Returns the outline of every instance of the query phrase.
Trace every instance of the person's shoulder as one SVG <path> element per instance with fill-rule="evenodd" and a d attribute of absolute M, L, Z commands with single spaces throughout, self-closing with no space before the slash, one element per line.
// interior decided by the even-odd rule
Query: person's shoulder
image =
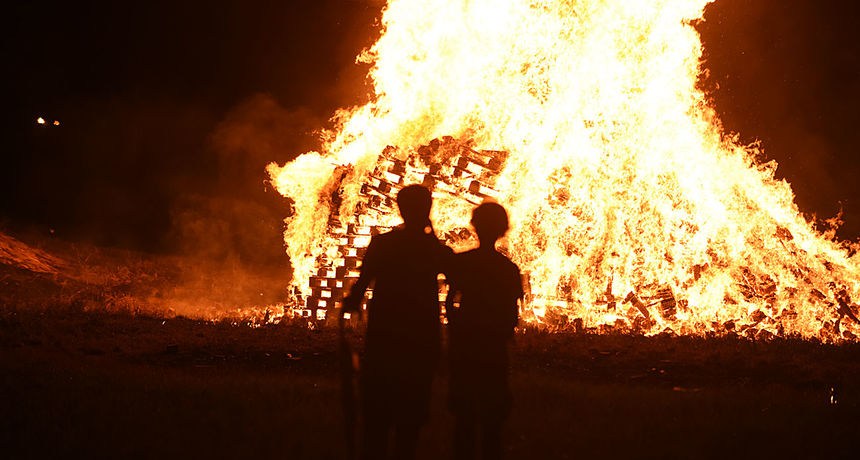
<path fill-rule="evenodd" d="M 396 228 L 380 233 L 375 234 L 371 238 L 371 242 L 387 242 L 397 240 L 402 232 L 402 230 L 398 228 Z"/>
<path fill-rule="evenodd" d="M 474 249 L 461 252 L 456 252 L 452 249 L 449 248 L 448 257 L 450 267 L 456 272 L 460 273 L 469 272 L 474 265 L 478 262 L 475 256 L 475 251 Z"/>
<path fill-rule="evenodd" d="M 393 230 L 385 232 L 372 235 L 368 245 L 368 251 L 374 254 L 390 252 L 392 248 L 398 246 L 399 239 Z"/>
<path fill-rule="evenodd" d="M 500 263 L 505 266 L 508 270 L 519 272 L 520 270 L 517 264 L 512 261 L 509 257 L 504 254 L 500 252 L 496 251 L 497 257 Z"/>
<path fill-rule="evenodd" d="M 439 255 L 447 260 L 447 259 L 456 255 L 453 249 L 442 241 L 435 237 L 434 236 L 435 242 L 435 248 Z"/>
<path fill-rule="evenodd" d="M 481 255 L 480 254 L 477 249 L 471 249 L 463 252 L 454 253 L 453 256 L 456 260 L 464 261 L 473 259 Z"/>
<path fill-rule="evenodd" d="M 507 265 L 518 270 L 519 268 L 516 263 L 515 263 L 507 256 L 501 253 L 498 253 L 501 257 L 506 265 Z"/>

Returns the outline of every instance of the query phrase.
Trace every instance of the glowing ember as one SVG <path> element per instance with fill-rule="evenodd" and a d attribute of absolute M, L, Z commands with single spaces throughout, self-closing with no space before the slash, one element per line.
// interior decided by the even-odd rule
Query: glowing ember
<path fill-rule="evenodd" d="M 372 185 L 382 163 L 397 160 L 422 168 L 412 161 L 431 140 L 448 134 L 474 152 L 506 150 L 504 167 L 492 179 L 500 201 L 509 208 L 513 226 L 503 247 L 527 275 L 531 293 L 523 315 L 532 321 L 657 333 L 669 329 L 678 333 L 735 332 L 758 337 L 796 334 L 828 340 L 854 339 L 859 332 L 851 299 L 860 296 L 860 271 L 854 245 L 834 241 L 833 228 L 821 234 L 799 213 L 789 184 L 774 179 L 775 162 L 757 162 L 757 148 L 738 145 L 736 137 L 724 134 L 704 94 L 696 88 L 702 50 L 700 39 L 690 22 L 701 18 L 708 0 L 598 1 L 531 1 L 453 0 L 443 1 L 391 0 L 383 13 L 383 36 L 360 58 L 372 63 L 373 102 L 338 114 L 339 128 L 328 137 L 322 153 L 308 152 L 285 166 L 270 165 L 269 171 L 279 191 L 294 200 L 294 214 L 288 218 L 285 239 L 294 270 L 293 287 L 305 295 L 313 293 L 306 281 L 320 269 L 320 261 L 338 261 L 339 237 L 330 230 L 350 225 L 387 226 L 397 222 L 393 212 L 365 211 L 362 186 Z M 439 236 L 459 231 L 467 223 L 470 204 L 457 194 L 437 193 L 433 219 Z M 460 239 L 453 244 L 461 251 L 472 242 Z"/>
<path fill-rule="evenodd" d="M 47 122 L 46 121 L 43 117 L 38 117 L 36 120 L 37 125 L 38 124 L 43 125 Z"/>

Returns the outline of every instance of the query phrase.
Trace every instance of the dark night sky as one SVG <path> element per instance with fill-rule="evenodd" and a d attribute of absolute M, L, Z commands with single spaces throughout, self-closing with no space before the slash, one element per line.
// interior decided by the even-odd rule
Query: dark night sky
<path fill-rule="evenodd" d="M 259 2 L 238 1 L 198 2 L 157 0 L 148 2 L 16 2 L 3 8 L 1 55 L 5 77 L 0 215 L 6 227 L 54 228 L 61 238 L 153 251 L 175 251 L 190 240 L 226 239 L 244 255 L 269 251 L 281 254 L 279 228 L 284 202 L 263 186 L 265 164 L 314 147 L 312 130 L 321 127 L 336 108 L 363 102 L 365 70 L 353 64 L 356 53 L 373 42 L 380 5 L 378 0 Z M 844 207 L 846 223 L 839 235 L 853 239 L 860 236 L 859 163 L 860 42 L 854 29 L 860 17 L 853 1 L 773 0 L 719 0 L 710 7 L 701 26 L 710 76 L 704 81 L 728 130 L 740 133 L 743 141 L 761 140 L 767 157 L 779 161 L 778 174 L 792 182 L 801 210 L 828 218 Z M 39 115 L 62 121 L 59 128 L 37 126 L 33 121 Z M 200 227 L 221 229 L 211 236 L 202 235 Z"/>

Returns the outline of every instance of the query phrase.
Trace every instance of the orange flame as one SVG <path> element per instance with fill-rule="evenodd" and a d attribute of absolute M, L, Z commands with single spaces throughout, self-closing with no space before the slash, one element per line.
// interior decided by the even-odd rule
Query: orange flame
<path fill-rule="evenodd" d="M 508 150 L 510 155 L 496 182 L 500 202 L 509 208 L 512 224 L 504 249 L 529 276 L 531 295 L 523 315 L 534 321 L 581 320 L 584 327 L 621 326 L 654 333 L 669 329 L 679 333 L 747 331 L 833 340 L 854 339 L 860 328 L 842 316 L 854 317 L 851 299 L 860 296 L 860 268 L 853 244 L 836 242 L 832 232 L 821 233 L 801 215 L 789 184 L 774 178 L 775 162 L 761 163 L 757 147 L 739 145 L 736 136 L 724 134 L 705 94 L 696 87 L 701 68 L 702 43 L 691 22 L 701 19 L 708 0 L 556 0 L 500 2 L 489 0 L 390 0 L 383 13 L 383 35 L 358 58 L 370 63 L 375 95 L 369 104 L 336 114 L 338 125 L 320 153 L 310 152 L 283 166 L 271 165 L 267 168 L 279 192 L 295 200 L 295 214 L 287 220 L 285 238 L 298 290 L 315 270 L 315 261 L 338 245 L 326 231 L 337 165 L 350 165 L 351 171 L 341 185 L 345 197 L 338 211 L 344 219 L 355 212 L 359 191 L 387 144 L 410 150 L 444 134 L 469 139 L 479 148 Z M 466 224 L 470 208 L 452 197 L 439 197 L 432 216 L 440 233 Z"/>

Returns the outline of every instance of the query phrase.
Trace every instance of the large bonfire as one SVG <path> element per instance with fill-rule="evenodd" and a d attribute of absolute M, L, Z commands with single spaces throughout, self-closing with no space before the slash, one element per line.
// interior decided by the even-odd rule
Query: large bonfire
<path fill-rule="evenodd" d="M 390 0 L 383 11 L 381 38 L 358 58 L 372 64 L 373 96 L 368 104 L 336 114 L 337 128 L 329 133 L 320 152 L 307 152 L 285 166 L 270 165 L 269 172 L 279 191 L 294 201 L 294 213 L 286 220 L 285 242 L 294 269 L 293 290 L 303 297 L 314 297 L 312 281 L 323 267 L 338 267 L 360 255 L 362 226 L 385 228 L 397 222 L 389 197 L 405 183 L 420 181 L 434 185 L 436 232 L 459 250 L 474 244 L 463 232 L 473 202 L 489 195 L 508 207 L 513 225 L 501 247 L 526 273 L 529 293 L 522 311 L 526 320 L 579 327 L 691 334 L 736 332 L 751 336 L 794 335 L 831 341 L 854 340 L 859 333 L 851 299 L 860 296 L 858 257 L 851 245 L 834 240 L 832 226 L 822 233 L 800 213 L 789 184 L 774 178 L 776 163 L 759 161 L 760 152 L 725 133 L 697 82 L 701 72 L 702 43 L 692 23 L 701 19 L 709 0 L 507 0 Z"/>

